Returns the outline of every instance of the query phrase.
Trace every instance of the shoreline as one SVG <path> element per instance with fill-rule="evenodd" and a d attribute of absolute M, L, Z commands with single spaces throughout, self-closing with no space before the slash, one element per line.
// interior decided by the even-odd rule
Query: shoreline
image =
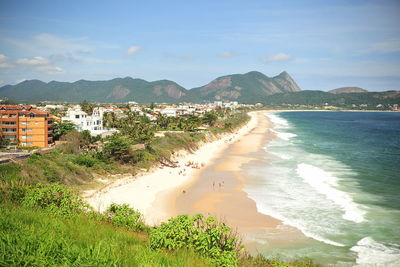
<path fill-rule="evenodd" d="M 127 204 L 140 211 L 143 215 L 146 223 L 150 225 L 156 225 L 170 217 L 170 213 L 164 209 L 164 207 L 157 204 L 160 197 L 169 190 L 180 187 L 194 179 L 200 171 L 210 165 L 227 148 L 229 144 L 236 142 L 239 138 L 251 131 L 258 123 L 257 112 L 249 112 L 250 120 L 241 128 L 214 141 L 202 144 L 197 150 L 192 153 L 181 151 L 177 152 L 174 160 L 178 162 L 179 168 L 160 167 L 152 171 L 139 176 L 127 176 L 112 183 L 99 190 L 90 190 L 84 191 L 84 199 L 96 210 L 102 212 L 112 203 Z M 186 166 L 189 161 L 197 164 L 199 169 Z"/>
<path fill-rule="evenodd" d="M 284 248 L 315 241 L 301 233 L 299 229 L 285 224 L 280 220 L 267 214 L 262 213 L 257 209 L 257 204 L 244 189 L 247 178 L 243 172 L 243 165 L 259 160 L 257 154 L 267 142 L 277 137 L 271 130 L 273 123 L 264 115 L 265 111 L 257 112 L 258 124 L 254 129 L 227 147 L 215 161 L 200 172 L 192 180 L 181 186 L 159 194 L 155 204 L 160 209 L 166 211 L 172 216 L 176 216 L 180 214 L 188 214 L 193 215 L 197 213 L 213 216 L 227 223 L 230 227 L 238 232 L 249 251 L 257 253 L 266 246 L 276 248 Z"/>

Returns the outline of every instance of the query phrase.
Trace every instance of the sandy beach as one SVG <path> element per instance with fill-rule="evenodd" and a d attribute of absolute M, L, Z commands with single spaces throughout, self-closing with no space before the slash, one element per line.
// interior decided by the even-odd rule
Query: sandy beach
<path fill-rule="evenodd" d="M 95 192 L 89 191 L 84 193 L 86 201 L 93 207 L 100 212 L 105 210 L 111 203 L 128 204 L 132 207 L 138 210 L 144 215 L 146 222 L 151 225 L 156 225 L 166 220 L 174 214 L 171 210 L 169 203 L 165 203 L 166 197 L 170 198 L 170 190 L 182 192 L 181 187 L 191 182 L 217 158 L 221 155 L 226 148 L 254 129 L 258 125 L 259 119 L 259 113 L 252 112 L 248 114 L 252 117 L 247 124 L 243 127 L 231 134 L 226 135 L 219 139 L 212 142 L 206 143 L 193 153 L 181 152 L 176 153 L 175 161 L 179 167 L 175 168 L 164 167 L 155 169 L 154 171 L 137 177 L 128 176 L 118 180 L 104 188 Z M 190 166 L 186 166 L 190 162 L 194 163 Z M 198 166 L 198 168 L 193 168 L 193 165 Z"/>
<path fill-rule="evenodd" d="M 263 112 L 257 112 L 257 125 L 250 131 L 231 144 L 210 164 L 200 172 L 196 173 L 196 177 L 179 187 L 160 193 L 154 205 L 174 216 L 181 214 L 193 214 L 200 213 L 214 216 L 225 222 L 238 232 L 249 251 L 256 252 L 267 247 L 280 248 L 294 246 L 300 243 L 304 244 L 311 240 L 297 229 L 283 224 L 280 220 L 258 212 L 256 202 L 249 198 L 243 187 L 247 179 L 242 172 L 242 165 L 258 160 L 256 153 L 260 151 L 266 143 L 276 137 L 274 132 L 270 130 L 272 124 Z"/>

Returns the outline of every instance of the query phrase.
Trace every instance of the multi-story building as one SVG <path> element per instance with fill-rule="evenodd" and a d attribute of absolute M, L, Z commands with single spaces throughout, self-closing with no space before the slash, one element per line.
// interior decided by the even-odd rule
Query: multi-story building
<path fill-rule="evenodd" d="M 90 132 L 94 131 L 103 130 L 102 114 L 97 108 L 94 110 L 92 115 L 88 115 L 86 112 L 82 111 L 80 106 L 76 105 L 75 107 L 69 108 L 67 112 L 65 117 L 62 117 L 62 121 L 69 121 L 73 123 L 78 131 L 89 130 Z"/>
<path fill-rule="evenodd" d="M 76 129 L 80 132 L 86 130 L 88 130 L 93 136 L 100 135 L 103 137 L 110 135 L 117 131 L 116 129 L 104 129 L 103 124 L 103 116 L 105 112 L 114 112 L 113 109 L 100 107 L 94 107 L 92 115 L 88 115 L 86 112 L 82 111 L 80 105 L 76 105 L 76 106 L 69 108 L 65 116 L 60 119 L 63 121 L 68 121 L 74 124 Z"/>
<path fill-rule="evenodd" d="M 43 148 L 48 146 L 53 143 L 53 132 L 52 128 L 53 124 L 53 120 L 49 112 L 33 109 L 32 106 L 14 105 L 0 105 L 0 126 L 1 130 L 0 133 L 4 138 L 9 140 L 9 145 L 16 145 L 32 147 L 38 147 Z"/>

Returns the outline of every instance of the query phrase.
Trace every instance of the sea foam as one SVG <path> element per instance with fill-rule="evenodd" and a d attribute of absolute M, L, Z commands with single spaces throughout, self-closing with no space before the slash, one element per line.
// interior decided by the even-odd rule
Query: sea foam
<path fill-rule="evenodd" d="M 270 130 L 275 134 L 276 134 L 277 137 L 287 141 L 292 138 L 297 136 L 296 134 L 292 133 L 279 132 L 272 129 Z"/>
<path fill-rule="evenodd" d="M 344 247 L 345 245 L 341 243 L 330 240 L 319 235 L 315 233 L 313 233 L 307 230 L 307 227 L 300 222 L 298 221 L 292 220 L 282 215 L 282 214 L 269 209 L 264 206 L 260 205 L 256 200 L 256 203 L 257 211 L 280 220 L 285 224 L 294 227 L 298 229 L 306 236 L 327 244 L 339 247 Z"/>
<path fill-rule="evenodd" d="M 347 220 L 355 222 L 360 223 L 365 221 L 364 216 L 365 212 L 360 209 L 356 203 L 354 203 L 352 197 L 344 192 L 337 189 L 338 183 L 338 178 L 330 173 L 323 170 L 317 167 L 305 163 L 301 163 L 297 165 L 297 173 L 303 180 L 305 182 L 314 188 L 319 193 L 324 195 L 338 206 L 344 210 L 343 218 Z"/>
<path fill-rule="evenodd" d="M 287 128 L 289 125 L 288 121 L 282 118 L 277 115 L 270 113 L 265 113 L 265 114 L 275 126 L 274 128 Z"/>
<path fill-rule="evenodd" d="M 356 266 L 380 266 L 391 267 L 400 266 L 400 249 L 398 248 L 390 247 L 375 241 L 372 237 L 365 237 L 357 242 L 357 245 L 351 248 L 350 250 L 356 252 L 357 254 Z"/>

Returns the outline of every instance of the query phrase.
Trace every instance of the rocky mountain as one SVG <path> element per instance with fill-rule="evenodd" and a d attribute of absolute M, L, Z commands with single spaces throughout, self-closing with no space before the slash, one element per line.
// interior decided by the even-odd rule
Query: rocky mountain
<path fill-rule="evenodd" d="M 351 93 L 363 93 L 368 92 L 367 90 L 357 87 L 343 87 L 335 89 L 334 89 L 327 92 L 334 94 Z"/>
<path fill-rule="evenodd" d="M 270 95 L 278 93 L 302 91 L 299 87 L 287 72 L 283 72 L 277 76 L 271 78 L 259 72 L 254 71 L 244 74 L 237 74 L 224 76 L 220 77 L 201 87 L 194 88 L 188 92 L 188 99 L 198 100 L 198 99 L 211 101 L 220 100 L 227 100 L 238 101 L 242 103 L 255 103 L 260 102 Z"/>
<path fill-rule="evenodd" d="M 223 76 L 216 79 L 204 86 L 188 90 L 173 81 L 165 80 L 150 82 L 140 79 L 134 79 L 130 77 L 122 78 L 118 78 L 106 81 L 94 81 L 80 80 L 72 83 L 52 81 L 48 83 L 37 80 L 33 80 L 25 81 L 13 86 L 9 85 L 0 88 L 0 97 L 6 97 L 15 101 L 22 102 L 52 101 L 79 102 L 83 100 L 114 103 L 121 102 L 134 101 L 142 103 L 159 102 L 173 103 L 186 101 L 199 102 L 205 101 L 226 100 L 238 101 L 242 103 L 254 103 L 261 102 L 268 96 L 276 93 L 295 92 L 301 90 L 296 83 L 287 72 L 283 72 L 277 76 L 270 78 L 259 72 L 253 71 L 245 74 L 238 74 Z"/>

